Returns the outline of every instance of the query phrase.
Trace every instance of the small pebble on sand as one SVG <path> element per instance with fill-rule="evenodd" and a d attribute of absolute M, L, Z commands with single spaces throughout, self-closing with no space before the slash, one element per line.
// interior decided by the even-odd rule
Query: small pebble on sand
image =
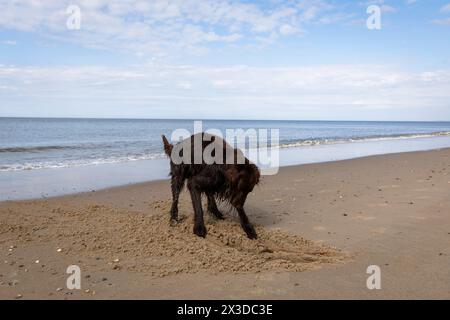
<path fill-rule="evenodd" d="M 36 264 L 40 264 L 38 263 L 41 261 L 37 260 L 35 262 Z"/>

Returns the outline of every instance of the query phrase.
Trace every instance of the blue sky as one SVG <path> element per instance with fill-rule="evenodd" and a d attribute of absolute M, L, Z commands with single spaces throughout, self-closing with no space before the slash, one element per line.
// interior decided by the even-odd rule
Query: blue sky
<path fill-rule="evenodd" d="M 450 120 L 450 0 L 384 0 L 364 1 L 300 0 L 284 1 L 178 0 L 130 1 L 82 0 L 53 1 L 37 0 L 0 1 L 0 116 L 81 117 L 184 118 L 348 120 Z M 370 30 L 366 27 L 367 9 L 372 4 L 381 9 L 381 30 Z M 69 5 L 77 5 L 80 10 L 81 23 L 79 30 L 69 30 L 66 25 Z"/>

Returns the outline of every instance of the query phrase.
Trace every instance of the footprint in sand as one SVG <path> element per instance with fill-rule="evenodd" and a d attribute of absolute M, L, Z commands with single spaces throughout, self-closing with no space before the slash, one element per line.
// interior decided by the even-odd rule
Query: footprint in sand
<path fill-rule="evenodd" d="M 353 219 L 361 220 L 365 221 L 369 221 L 377 219 L 373 216 L 355 216 L 357 217 L 353 217 Z"/>
<path fill-rule="evenodd" d="M 412 191 L 417 192 L 422 192 L 429 191 L 429 188 L 415 188 L 417 189 L 412 189 Z"/>
<path fill-rule="evenodd" d="M 418 220 L 425 220 L 428 218 L 421 216 L 408 216 L 408 218 Z"/>
<path fill-rule="evenodd" d="M 284 200 L 281 198 L 273 198 L 275 199 L 270 199 L 264 201 L 275 202 L 281 202 Z"/>
<path fill-rule="evenodd" d="M 379 227 L 381 228 L 372 229 L 371 232 L 371 233 L 376 234 L 384 234 L 386 232 L 387 228 L 383 227 Z"/>
<path fill-rule="evenodd" d="M 383 189 L 392 188 L 398 188 L 401 186 L 397 185 L 384 185 L 377 187 Z"/>
<path fill-rule="evenodd" d="M 386 207 L 390 204 L 384 203 L 379 203 L 373 204 L 374 203 L 370 204 L 366 204 L 370 207 Z"/>

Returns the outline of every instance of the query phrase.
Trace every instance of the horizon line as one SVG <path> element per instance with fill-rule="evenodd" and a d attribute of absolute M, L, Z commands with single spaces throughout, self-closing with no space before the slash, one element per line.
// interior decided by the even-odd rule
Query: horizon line
<path fill-rule="evenodd" d="M 215 118 L 144 118 L 122 117 L 63 117 L 57 116 L 53 117 L 35 116 L 0 116 L 0 119 L 61 119 L 70 120 L 145 120 L 168 121 L 263 121 L 298 122 L 302 121 L 305 122 L 398 122 L 421 123 L 428 122 L 433 123 L 438 122 L 445 123 L 450 122 L 450 120 L 344 120 L 322 119 L 276 119 L 237 119 Z"/>

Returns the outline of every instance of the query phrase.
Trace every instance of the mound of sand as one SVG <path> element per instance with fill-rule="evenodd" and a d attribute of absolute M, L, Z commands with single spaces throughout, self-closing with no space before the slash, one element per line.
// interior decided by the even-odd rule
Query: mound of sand
<path fill-rule="evenodd" d="M 208 234 L 205 240 L 192 234 L 193 223 L 192 215 L 187 216 L 174 226 L 170 226 L 168 213 L 170 202 L 160 201 L 151 205 L 153 214 L 145 214 L 141 212 L 119 209 L 101 205 L 91 205 L 83 207 L 41 208 L 46 214 L 40 214 L 33 217 L 17 217 L 17 221 L 9 221 L 2 226 L 2 232 L 20 235 L 16 240 L 52 243 L 62 248 L 66 254 L 77 257 L 88 257 L 108 261 L 104 268 L 122 269 L 138 272 L 146 272 L 156 276 L 165 276 L 184 273 L 208 272 L 212 273 L 225 272 L 229 273 L 260 272 L 269 270 L 290 271 L 301 271 L 329 263 L 338 263 L 344 260 L 347 255 L 336 249 L 326 247 L 276 229 L 267 229 L 261 226 L 255 226 L 259 240 L 248 240 L 236 217 L 227 216 L 225 220 L 216 220 L 205 213 Z M 192 212 L 181 207 L 180 212 Z"/>

